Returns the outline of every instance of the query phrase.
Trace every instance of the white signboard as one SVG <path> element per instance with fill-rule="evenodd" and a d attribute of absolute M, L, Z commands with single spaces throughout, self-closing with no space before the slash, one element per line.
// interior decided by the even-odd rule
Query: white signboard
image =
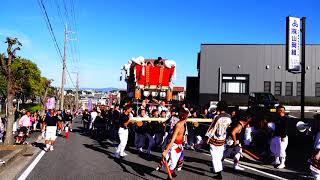
<path fill-rule="evenodd" d="M 301 56 L 300 37 L 300 18 L 294 17 L 288 17 L 287 20 L 287 70 L 295 72 L 300 71 L 301 63 Z"/>

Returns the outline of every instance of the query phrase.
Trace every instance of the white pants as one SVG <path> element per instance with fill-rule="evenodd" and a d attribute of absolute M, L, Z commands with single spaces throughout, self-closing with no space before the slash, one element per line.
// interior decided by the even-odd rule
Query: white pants
<path fill-rule="evenodd" d="M 89 125 L 89 130 L 91 130 L 93 128 L 94 122 L 95 121 L 91 121 Z"/>
<path fill-rule="evenodd" d="M 33 125 L 33 130 L 36 130 L 36 128 L 38 121 L 35 121 Z"/>
<path fill-rule="evenodd" d="M 128 137 L 128 129 L 123 129 L 125 128 L 120 127 L 118 132 L 120 141 L 120 143 L 117 148 L 116 153 L 120 155 L 120 156 L 124 156 L 124 151 L 127 143 Z"/>
<path fill-rule="evenodd" d="M 48 140 L 55 141 L 57 136 L 56 135 L 57 127 L 55 126 L 47 126 L 46 129 L 45 136 L 45 140 Z"/>
<path fill-rule="evenodd" d="M 310 169 L 312 174 L 314 178 L 314 179 L 319 180 L 320 180 L 320 170 L 319 170 L 313 166 L 311 165 L 310 164 Z"/>
<path fill-rule="evenodd" d="M 286 149 L 288 145 L 288 139 L 287 135 L 284 139 L 284 141 L 281 141 L 281 137 L 277 136 L 276 136 L 271 139 L 270 148 L 271 151 L 275 157 L 284 157 L 282 158 L 286 157 Z"/>
<path fill-rule="evenodd" d="M 169 152 L 170 154 L 170 158 L 169 165 L 168 163 L 171 172 L 173 172 L 177 165 L 179 159 L 183 150 L 183 146 L 181 144 L 179 145 L 175 143 L 174 143 L 171 148 Z"/>
<path fill-rule="evenodd" d="M 224 152 L 225 147 L 223 145 L 221 146 L 215 146 L 211 144 L 210 145 L 210 151 L 212 159 L 213 170 L 215 173 L 219 172 L 223 170 L 222 164 L 222 160 Z"/>
<path fill-rule="evenodd" d="M 14 122 L 13 125 L 13 132 L 16 132 L 17 130 L 17 122 Z"/>

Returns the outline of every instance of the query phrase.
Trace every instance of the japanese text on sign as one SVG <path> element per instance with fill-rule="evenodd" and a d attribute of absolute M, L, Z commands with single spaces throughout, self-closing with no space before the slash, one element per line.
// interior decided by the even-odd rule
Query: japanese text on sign
<path fill-rule="evenodd" d="M 300 49 L 300 18 L 293 17 L 289 17 L 288 28 L 288 37 L 287 35 L 288 41 L 287 39 L 288 45 L 287 44 L 289 53 L 288 51 L 287 53 L 288 55 L 288 70 L 291 71 L 300 71 L 301 62 Z"/>

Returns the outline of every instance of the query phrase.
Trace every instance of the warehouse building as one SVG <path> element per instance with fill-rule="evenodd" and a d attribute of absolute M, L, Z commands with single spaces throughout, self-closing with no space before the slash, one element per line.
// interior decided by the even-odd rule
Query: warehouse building
<path fill-rule="evenodd" d="M 197 67 L 198 71 L 198 77 L 187 77 L 187 98 L 191 102 L 197 98 L 198 104 L 205 104 L 213 100 L 218 100 L 219 78 L 219 67 L 221 67 L 222 77 L 222 99 L 235 104 L 244 104 L 248 102 L 248 96 L 250 92 L 271 92 L 275 97 L 281 101 L 289 101 L 298 103 L 300 98 L 301 90 L 301 85 L 300 74 L 293 74 L 286 71 L 286 46 L 282 44 L 202 44 L 198 59 Z M 320 101 L 320 45 L 306 45 L 306 102 L 311 101 Z M 197 96 L 188 92 L 195 89 L 199 89 Z M 197 87 L 193 86 L 197 83 Z"/>

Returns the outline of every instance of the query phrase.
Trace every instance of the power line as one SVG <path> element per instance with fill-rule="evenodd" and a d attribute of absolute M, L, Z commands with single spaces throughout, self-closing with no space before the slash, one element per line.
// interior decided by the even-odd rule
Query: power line
<path fill-rule="evenodd" d="M 61 50 L 59 46 L 55 35 L 49 18 L 47 11 L 45 7 L 45 5 L 44 5 L 42 0 L 38 0 L 38 3 L 41 10 L 43 14 L 43 16 L 52 39 L 54 43 L 55 48 L 57 52 L 61 59 L 62 65 L 63 63 L 63 58 Z M 68 76 L 74 88 L 75 87 L 77 87 L 74 84 L 70 74 L 67 68 L 68 67 L 65 67 L 68 74 Z"/>

